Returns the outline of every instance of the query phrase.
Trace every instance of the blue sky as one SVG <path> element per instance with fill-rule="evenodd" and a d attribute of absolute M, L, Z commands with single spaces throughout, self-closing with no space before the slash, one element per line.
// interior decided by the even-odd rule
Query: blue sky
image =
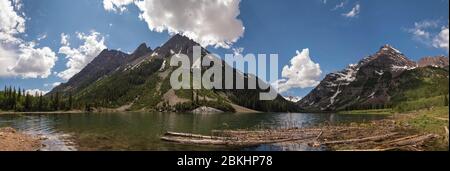
<path fill-rule="evenodd" d="M 311 78 L 318 81 L 329 73 L 343 69 L 349 64 L 358 62 L 362 58 L 374 53 L 384 44 L 391 44 L 413 60 L 426 56 L 444 55 L 448 56 L 448 26 L 449 0 L 443 0 L 284 0 L 280 1 L 272 0 L 242 0 L 237 6 L 240 13 L 233 22 L 238 25 L 240 20 L 246 31 L 236 41 L 229 44 L 231 48 L 208 46 L 209 50 L 218 54 L 232 53 L 234 48 L 244 48 L 243 54 L 250 53 L 274 53 L 279 54 L 279 71 L 281 76 L 283 66 L 290 65 L 290 60 L 304 49 L 308 48 L 310 61 L 321 66 L 320 78 Z M 19 74 L 0 74 L 0 87 L 7 85 L 19 86 L 23 88 L 50 91 L 54 82 L 66 82 L 57 74 L 67 70 L 67 54 L 59 53 L 62 46 L 61 41 L 61 33 L 70 36 L 68 47 L 72 50 L 76 49 L 83 45 L 88 37 L 97 33 L 96 40 L 104 39 L 103 45 L 110 49 L 119 49 L 125 52 L 132 52 L 140 43 L 145 42 L 153 48 L 159 46 L 170 38 L 168 31 L 158 32 L 149 28 L 148 20 L 139 18 L 143 8 L 132 4 L 122 6 L 125 10 L 107 10 L 102 0 L 23 0 L 18 3 L 23 6 L 13 10 L 26 19 L 24 32 L 11 35 L 25 42 L 35 42 L 34 50 L 47 47 L 53 51 L 57 62 L 50 68 L 51 73 L 45 78 L 40 77 L 36 78 L 25 77 Z M 312 85 L 308 87 L 291 87 L 284 95 L 304 96 L 314 87 Z M 3 49 L 11 51 L 20 51 L 19 47 L 3 42 Z M 444 29 L 447 29 L 446 48 L 445 41 L 436 43 Z M 232 32 L 235 27 L 231 27 L 231 35 L 239 35 L 239 30 Z M 229 9 L 230 14 L 235 14 L 237 9 Z M 1 63 L 3 68 L 12 67 Z M 229 35 L 228 33 L 216 33 L 223 35 Z M 76 38 L 80 35 L 86 39 Z"/>

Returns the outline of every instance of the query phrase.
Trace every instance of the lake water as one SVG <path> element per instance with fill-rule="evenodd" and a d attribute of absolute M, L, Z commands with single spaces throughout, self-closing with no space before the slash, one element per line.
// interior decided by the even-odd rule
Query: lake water
<path fill-rule="evenodd" d="M 354 122 L 360 123 L 375 120 L 383 119 L 387 116 L 379 115 L 350 115 L 328 114 L 298 114 L 276 113 L 241 114 L 186 114 L 164 113 L 113 113 L 87 114 L 44 114 L 0 115 L 0 127 L 9 126 L 27 133 L 44 137 L 44 147 L 42 150 L 58 151 L 75 150 L 108 150 L 119 151 L 126 150 L 137 151 L 148 150 L 152 151 L 179 150 L 187 150 L 191 151 L 202 150 L 239 150 L 262 151 L 271 151 L 298 150 L 302 151 L 323 150 L 319 148 L 311 148 L 304 144 L 281 144 L 263 145 L 256 147 L 241 149 L 234 149 L 225 147 L 207 146 L 198 146 L 184 145 L 165 142 L 160 140 L 161 135 L 168 131 L 203 134 L 209 135 L 212 130 L 237 129 L 280 128 L 295 127 L 308 127 L 326 123 L 334 124 Z"/>

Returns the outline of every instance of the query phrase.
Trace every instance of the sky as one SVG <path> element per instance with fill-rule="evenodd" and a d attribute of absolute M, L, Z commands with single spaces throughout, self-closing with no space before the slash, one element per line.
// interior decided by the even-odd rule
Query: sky
<path fill-rule="evenodd" d="M 198 42 L 212 52 L 222 55 L 229 53 L 249 54 L 278 54 L 279 89 L 283 95 L 303 97 L 313 89 L 327 74 L 341 70 L 367 56 L 375 53 L 383 44 L 389 44 L 401 51 L 413 61 L 425 56 L 448 55 L 449 0 L 268 0 L 95 0 L 0 0 L 0 87 L 9 86 L 21 87 L 31 91 L 49 91 L 55 86 L 66 81 L 90 62 L 105 48 L 119 50 L 129 53 L 144 42 L 152 48 L 160 46 L 174 34 L 182 34 Z"/>

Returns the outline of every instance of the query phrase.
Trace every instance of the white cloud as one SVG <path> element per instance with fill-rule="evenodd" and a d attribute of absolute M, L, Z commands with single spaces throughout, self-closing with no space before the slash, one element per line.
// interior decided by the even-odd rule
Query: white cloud
<path fill-rule="evenodd" d="M 17 54 L 13 51 L 12 50 L 3 48 L 3 47 L 0 42 L 0 66 L 3 66 L 1 67 L 0 68 L 0 77 L 9 77 L 14 76 L 14 73 L 12 73 L 8 71 L 8 67 L 13 66 L 16 62 L 16 58 Z"/>
<path fill-rule="evenodd" d="M 127 10 L 126 6 L 132 3 L 133 3 L 134 0 L 103 0 L 103 5 L 105 10 L 110 11 L 118 12 L 122 13 Z"/>
<path fill-rule="evenodd" d="M 47 47 L 41 48 L 35 48 L 35 43 L 29 43 L 25 44 L 20 44 L 20 50 L 19 57 L 15 64 L 7 69 L 10 72 L 14 73 L 23 77 L 24 78 L 36 78 L 40 77 L 43 78 L 47 78 L 51 73 L 51 69 L 54 66 L 57 59 L 56 55 L 51 49 Z"/>
<path fill-rule="evenodd" d="M 320 79 L 322 72 L 319 64 L 312 61 L 309 55 L 309 49 L 303 49 L 302 52 L 297 51 L 297 55 L 291 59 L 290 64 L 285 66 L 282 71 L 282 79 L 278 81 L 274 84 L 274 87 L 278 88 L 279 93 L 282 93 L 294 88 L 307 88 L 316 86 L 320 83 Z"/>
<path fill-rule="evenodd" d="M 42 92 L 42 95 L 44 95 L 48 93 L 48 91 L 44 91 L 39 89 L 28 89 L 30 90 L 26 90 L 25 92 L 30 95 L 33 96 L 40 95 Z"/>
<path fill-rule="evenodd" d="M 448 25 L 447 27 L 443 27 L 441 31 L 433 40 L 433 46 L 437 48 L 441 48 L 445 50 L 449 51 L 449 30 Z"/>
<path fill-rule="evenodd" d="M 443 23 L 438 20 L 423 20 L 425 21 L 415 22 L 414 24 L 414 28 L 407 29 L 405 30 L 413 35 L 413 39 L 431 47 L 440 48 L 446 50 L 448 53 L 449 45 L 448 47 L 449 37 L 449 30 L 448 25 L 440 27 L 438 26 Z"/>
<path fill-rule="evenodd" d="M 140 0 L 135 2 L 135 3 L 141 11 L 140 18 L 145 21 L 146 21 L 150 30 L 160 32 L 167 31 L 171 34 L 175 34 L 179 33 L 192 39 L 204 46 L 213 46 L 217 47 L 230 48 L 230 45 L 236 42 L 239 38 L 243 36 L 245 28 L 244 27 L 242 21 L 237 18 L 240 13 L 239 5 L 242 0 L 181 0 Z"/>
<path fill-rule="evenodd" d="M 361 7 L 359 3 L 355 5 L 356 6 L 352 8 L 352 10 L 347 13 L 341 14 L 344 16 L 348 18 L 354 18 L 358 16 L 360 12 L 360 9 Z"/>
<path fill-rule="evenodd" d="M 0 69 L 0 77 L 9 77 L 20 76 L 23 78 L 47 78 L 50 74 L 53 67 L 57 59 L 55 54 L 49 47 L 37 48 L 35 42 L 27 42 L 17 36 L 19 36 L 25 32 L 25 24 L 24 14 L 18 14 L 18 10 L 20 10 L 22 5 L 19 0 L 9 1 L 11 0 L 0 0 L 0 65 L 2 66 Z"/>
<path fill-rule="evenodd" d="M 51 85 L 52 88 L 60 85 L 62 83 L 60 82 L 55 82 L 51 84 L 48 83 L 44 84 L 44 87 L 50 87 Z"/>
<path fill-rule="evenodd" d="M 40 36 L 39 34 L 36 40 L 39 41 L 43 40 L 47 38 L 47 34 L 41 34 Z"/>
<path fill-rule="evenodd" d="M 59 86 L 61 83 L 62 82 L 56 82 L 51 85 L 54 87 Z"/>
<path fill-rule="evenodd" d="M 333 11 L 337 10 L 341 8 L 344 8 L 345 4 L 344 2 L 341 2 L 335 6 L 332 10 Z"/>
<path fill-rule="evenodd" d="M 70 46 L 69 40 L 70 38 L 70 36 L 64 33 L 61 33 L 61 42 L 60 40 L 61 45 L 68 46 Z"/>
<path fill-rule="evenodd" d="M 0 42 L 7 43 L 21 43 L 19 42 L 23 41 L 16 37 L 17 34 L 24 33 L 25 31 L 25 19 L 14 10 L 19 6 L 15 3 L 13 3 L 9 0 L 0 0 Z"/>
<path fill-rule="evenodd" d="M 107 48 L 104 42 L 104 37 L 98 32 L 93 31 L 89 34 L 77 33 L 77 38 L 85 42 L 77 48 L 72 48 L 69 46 L 68 39 L 67 35 L 63 34 L 61 36 L 61 42 L 63 46 L 59 49 L 59 53 L 65 55 L 68 60 L 66 66 L 68 67 L 67 70 L 58 73 L 58 77 L 59 77 L 65 80 L 69 79 L 80 71 L 88 64 L 97 56 L 98 56 L 100 52 Z"/>
<path fill-rule="evenodd" d="M 414 23 L 414 28 L 408 29 L 407 31 L 412 34 L 413 34 L 414 39 L 425 43 L 431 41 L 429 40 L 432 36 L 431 33 L 428 31 L 437 27 L 438 27 L 437 21 L 431 20 L 425 20 L 423 21 Z"/>

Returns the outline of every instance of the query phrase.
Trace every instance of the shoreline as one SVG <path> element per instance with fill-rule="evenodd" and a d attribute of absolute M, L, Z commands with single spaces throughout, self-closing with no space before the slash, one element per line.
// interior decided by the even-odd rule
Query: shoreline
<path fill-rule="evenodd" d="M 448 107 L 438 107 L 436 108 L 398 114 L 389 118 L 368 123 L 356 123 L 329 125 L 325 123 L 317 127 L 301 128 L 271 129 L 249 130 L 214 130 L 210 133 L 214 136 L 177 132 L 168 132 L 159 138 L 168 142 L 195 145 L 221 145 L 248 146 L 279 143 L 287 145 L 306 144 L 311 147 L 324 147 L 330 151 L 448 151 L 448 140 L 449 136 L 448 129 L 449 124 L 448 117 Z"/>
<path fill-rule="evenodd" d="M 87 113 L 84 111 L 59 111 L 43 112 L 20 112 L 4 111 L 0 111 L 0 115 L 13 115 L 30 114 L 78 114 Z M 97 112 L 100 113 L 102 112 Z M 96 113 L 95 111 L 94 113 Z"/>
<path fill-rule="evenodd" d="M 16 130 L 10 127 L 3 127 L 5 128 L 0 128 L 0 151 L 38 151 L 42 148 L 43 144 L 40 138 L 32 136 Z"/>
<path fill-rule="evenodd" d="M 449 122 L 448 107 L 439 107 L 435 108 L 427 109 L 416 111 L 396 114 L 379 121 L 372 121 L 368 123 L 354 123 L 330 125 L 325 123 L 316 127 L 306 128 L 295 128 L 284 130 L 227 130 L 232 133 L 241 132 L 248 134 L 245 138 L 252 137 L 256 137 L 263 138 L 268 135 L 290 135 L 303 135 L 301 132 L 314 135 L 310 137 L 315 141 L 308 142 L 311 147 L 326 145 L 330 151 L 389 151 L 393 150 L 408 151 L 448 151 L 448 130 Z M 0 128 L 0 151 L 37 151 L 41 149 L 43 144 L 42 139 L 10 128 Z M 34 112 L 38 114 L 84 113 L 84 111 L 66 111 L 64 112 Z M 298 142 L 282 142 L 285 143 L 299 143 Z M 251 139 L 245 143 L 252 143 Z M 286 141 L 291 141 L 291 139 L 286 139 Z M 97 114 L 102 112 L 93 112 Z M 221 132 L 227 132 L 226 129 Z M 21 114 L 16 112 L 13 114 Z M 235 134 L 239 136 L 242 134 Z M 132 113 L 131 111 L 126 113 Z M 261 132 L 264 132 L 259 136 Z"/>

